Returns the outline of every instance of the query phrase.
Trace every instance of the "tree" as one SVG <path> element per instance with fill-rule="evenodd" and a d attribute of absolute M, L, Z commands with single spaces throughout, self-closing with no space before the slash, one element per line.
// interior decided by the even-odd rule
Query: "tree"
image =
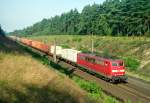
<path fill-rule="evenodd" d="M 0 24 L 0 35 L 3 36 L 5 35 L 4 31 L 2 29 Z"/>

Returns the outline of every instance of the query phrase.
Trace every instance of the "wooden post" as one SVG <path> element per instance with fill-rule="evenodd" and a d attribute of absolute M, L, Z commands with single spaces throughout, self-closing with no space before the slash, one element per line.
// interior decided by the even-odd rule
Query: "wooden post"
<path fill-rule="evenodd" d="M 91 47 L 92 45 L 91 50 L 93 54 L 94 48 L 94 43 L 93 36 L 93 32 L 92 35 L 92 42 Z"/>

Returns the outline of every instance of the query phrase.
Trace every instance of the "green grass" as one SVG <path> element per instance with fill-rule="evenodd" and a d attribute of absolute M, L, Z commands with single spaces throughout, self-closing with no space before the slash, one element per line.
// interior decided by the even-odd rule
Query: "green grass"
<path fill-rule="evenodd" d="M 99 103 L 101 101 L 103 103 L 118 103 L 120 102 L 115 99 L 115 98 L 105 95 L 102 90 L 101 87 L 94 82 L 90 82 L 82 79 L 76 76 L 74 76 L 73 79 L 80 87 L 87 91 L 88 91 L 89 95 L 90 98 L 91 96 L 94 102 L 95 100 L 95 103 Z"/>
<path fill-rule="evenodd" d="M 86 81 L 78 77 L 74 76 L 72 79 L 83 89 L 87 91 L 88 91 L 90 97 L 91 97 L 95 100 L 97 100 L 101 98 L 103 94 L 101 93 L 103 93 L 101 87 L 95 83 L 93 82 Z"/>

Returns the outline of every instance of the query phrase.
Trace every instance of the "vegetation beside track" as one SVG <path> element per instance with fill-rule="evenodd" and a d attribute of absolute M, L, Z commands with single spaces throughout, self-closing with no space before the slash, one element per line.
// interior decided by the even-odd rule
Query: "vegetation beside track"
<path fill-rule="evenodd" d="M 71 80 L 67 77 L 66 76 L 70 75 L 69 71 L 66 70 L 66 69 L 51 62 L 44 56 L 40 56 L 39 54 L 34 52 L 30 49 L 26 47 L 23 47 L 15 42 L 12 41 L 5 38 L 5 39 L 0 37 L 0 44 L 1 42 L 0 49 L 0 68 L 1 66 L 0 73 L 0 102 L 5 103 L 20 103 L 18 102 L 27 103 L 33 103 L 31 102 L 41 103 L 49 101 L 52 103 L 58 102 L 57 103 L 67 102 L 76 103 L 93 103 L 91 102 L 97 103 L 101 102 L 106 103 L 111 103 L 113 100 L 113 103 L 118 103 L 118 101 L 102 92 L 101 88 L 95 83 L 91 83 L 80 78 L 75 76 L 72 76 L 73 81 Z M 62 73 L 56 71 L 60 70 Z M 76 86 L 79 85 L 80 87 Z M 79 89 L 82 88 L 83 90 Z"/>
<path fill-rule="evenodd" d="M 105 37 L 99 36 L 90 36 L 68 35 L 52 35 L 48 36 L 31 36 L 27 38 L 38 40 L 46 43 L 50 45 L 53 44 L 55 38 L 57 42 L 57 45 L 60 45 L 65 48 L 74 48 L 80 50 L 84 52 L 88 52 L 91 51 L 91 40 L 93 37 L 94 43 L 94 52 L 100 55 L 117 58 L 123 59 L 127 68 L 128 74 L 134 75 L 136 77 L 149 81 L 150 79 L 150 73 L 149 75 L 150 69 L 150 51 L 150 46 L 149 48 L 150 42 L 150 38 L 140 37 L 115 37 L 103 36 Z"/>
<path fill-rule="evenodd" d="M 67 68 L 55 63 L 54 62 L 49 60 L 47 56 L 43 55 L 45 56 L 41 56 L 44 54 L 40 55 L 39 54 L 40 52 L 34 50 L 33 52 L 32 49 L 27 47 L 24 47 L 24 50 L 31 54 L 33 58 L 34 58 L 40 61 L 41 63 L 50 67 L 50 69 L 56 70 L 56 72 L 58 71 L 62 74 L 59 74 L 63 77 L 64 75 L 69 77 L 71 79 L 84 90 L 88 93 L 88 98 L 93 101 L 90 103 L 102 103 L 100 102 L 105 103 L 119 103 L 119 101 L 118 101 L 113 97 L 106 95 L 102 90 L 100 86 L 95 83 L 97 82 L 91 82 L 84 80 L 81 78 L 73 74 L 72 75 L 72 71 L 71 73 L 69 69 L 67 69 Z"/>
<path fill-rule="evenodd" d="M 32 57 L 27 51 L 15 42 L 12 41 L 6 38 L 0 36 L 0 102 L 3 103 L 49 103 L 47 102 L 54 103 L 92 103 L 91 98 L 88 98 L 88 96 L 87 92 L 83 90 L 67 77 L 63 76 L 59 73 L 51 69 L 45 65 L 41 64 L 41 62 Z"/>
<path fill-rule="evenodd" d="M 101 101 L 103 103 L 119 103 L 115 98 L 108 96 L 107 95 L 103 93 L 101 87 L 94 82 L 92 82 L 86 81 L 76 76 L 75 75 L 72 79 L 82 88 L 87 91 L 88 91 L 88 94 L 90 98 L 91 96 L 94 100 L 99 101 Z"/>

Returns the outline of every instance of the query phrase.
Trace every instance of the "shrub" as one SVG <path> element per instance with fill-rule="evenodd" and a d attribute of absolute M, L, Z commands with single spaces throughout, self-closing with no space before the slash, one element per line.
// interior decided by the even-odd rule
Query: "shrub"
<path fill-rule="evenodd" d="M 140 64 L 141 63 L 137 60 L 131 57 L 125 57 L 127 58 L 123 58 L 125 62 L 125 66 L 129 68 L 129 70 L 134 71 L 136 71 L 138 68 Z"/>
<path fill-rule="evenodd" d="M 96 100 L 98 100 L 101 96 L 102 98 L 102 90 L 100 86 L 93 82 L 86 81 L 81 79 L 78 77 L 73 77 L 73 79 L 80 87 L 88 92 L 90 97 L 91 97 Z"/>

